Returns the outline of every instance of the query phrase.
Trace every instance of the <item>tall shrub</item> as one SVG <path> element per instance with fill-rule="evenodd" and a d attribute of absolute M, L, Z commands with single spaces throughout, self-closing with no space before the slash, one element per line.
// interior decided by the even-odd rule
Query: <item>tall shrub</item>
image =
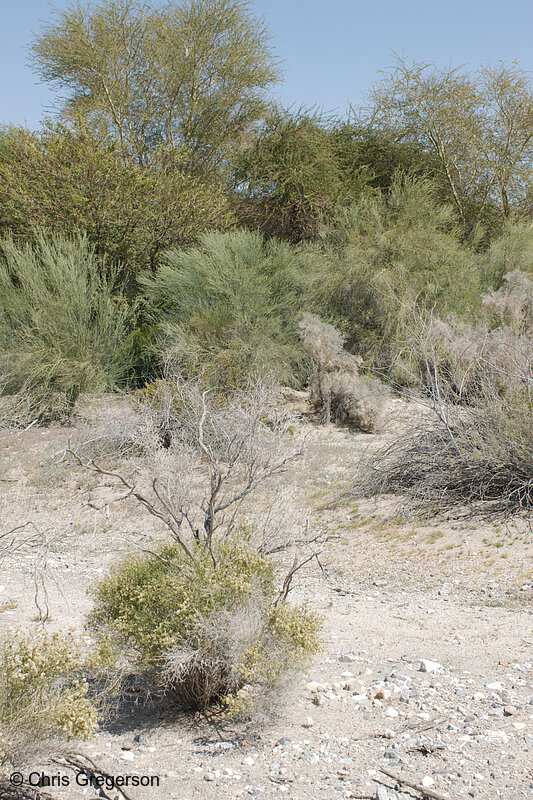
<path fill-rule="evenodd" d="M 18 421 L 27 417 L 40 420 L 69 414 L 80 392 L 112 390 L 127 374 L 129 349 L 128 335 L 133 312 L 122 295 L 113 293 L 117 270 L 97 259 L 86 238 L 45 237 L 40 235 L 35 245 L 18 246 L 10 237 L 0 241 L 0 370 L 5 379 L 3 391 L 14 399 L 13 418 Z"/>

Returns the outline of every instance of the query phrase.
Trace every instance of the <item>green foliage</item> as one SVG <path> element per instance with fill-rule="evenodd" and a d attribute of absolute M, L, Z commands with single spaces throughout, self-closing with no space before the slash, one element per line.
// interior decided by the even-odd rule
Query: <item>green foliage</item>
<path fill-rule="evenodd" d="M 448 185 L 450 195 L 466 229 L 471 229 L 477 222 L 511 218 L 528 207 L 533 182 L 533 143 L 531 137 L 531 127 L 533 120 L 533 89 L 530 76 L 516 63 L 507 66 L 501 62 L 493 66 L 481 66 L 473 76 L 460 68 L 438 69 L 434 64 L 410 63 L 398 58 L 396 65 L 372 89 L 373 106 L 370 110 L 372 124 L 383 124 L 387 130 L 395 128 L 400 136 L 430 153 L 440 165 L 441 180 Z"/>
<path fill-rule="evenodd" d="M 73 128 L 49 122 L 41 133 L 32 133 L 22 128 L 7 128 L 0 135 L 0 228 L 25 241 L 35 238 L 35 230 L 70 235 L 76 231 L 86 235 L 100 256 L 104 254 L 123 265 L 122 280 L 130 281 L 139 268 L 154 267 L 160 252 L 167 247 L 190 244 L 206 229 L 227 227 L 232 221 L 226 201 L 216 186 L 207 186 L 183 172 L 183 157 L 178 151 L 162 146 L 152 151 L 149 160 L 141 165 L 122 152 L 114 140 L 78 123 Z"/>
<path fill-rule="evenodd" d="M 239 143 L 256 120 L 263 116 L 266 105 L 264 92 L 279 80 L 280 74 L 272 52 L 269 35 L 261 21 L 253 17 L 247 0 L 186 0 L 153 6 L 134 0 L 105 0 L 97 6 L 78 4 L 56 13 L 56 20 L 43 28 L 32 45 L 33 63 L 39 75 L 66 93 L 68 114 L 81 113 L 105 128 L 119 141 L 121 149 L 142 162 L 160 145 L 187 148 L 187 170 L 203 174 L 223 168 L 229 153 Z"/>
<path fill-rule="evenodd" d="M 260 235 L 243 231 L 223 234 L 206 234 L 197 249 L 168 251 L 155 276 L 145 276 L 141 281 L 150 299 L 161 310 L 166 334 L 165 345 L 177 364 L 190 372 L 210 371 L 214 383 L 223 386 L 243 385 L 252 374 L 265 373 L 284 383 L 295 384 L 303 375 L 304 357 L 298 343 L 296 317 L 299 306 L 299 285 L 294 263 L 304 259 L 304 255 L 285 243 L 274 241 L 264 242 Z"/>
<path fill-rule="evenodd" d="M 280 603 L 272 563 L 249 546 L 245 533 L 217 541 L 211 552 L 201 543 L 194 545 L 191 558 L 176 544 L 165 545 L 154 554 L 134 556 L 119 565 L 95 588 L 95 606 L 89 622 L 95 629 L 111 635 L 134 652 L 141 667 L 154 672 L 156 682 L 165 685 L 185 704 L 200 708 L 239 690 L 245 684 L 273 684 L 315 652 L 318 647 L 318 618 L 303 608 L 287 607 Z"/>
<path fill-rule="evenodd" d="M 499 235 L 493 239 L 482 259 L 484 283 L 497 289 L 502 285 L 505 275 L 516 270 L 529 274 L 533 274 L 533 224 L 516 221 L 506 223 Z"/>
<path fill-rule="evenodd" d="M 294 242 L 317 239 L 324 224 L 332 223 L 338 203 L 356 200 L 367 187 L 389 189 L 395 173 L 437 175 L 436 168 L 432 159 L 415 146 L 395 141 L 394 135 L 357 124 L 327 120 L 312 112 L 301 111 L 295 114 L 278 110 L 270 116 L 258 133 L 252 145 L 240 152 L 235 160 L 233 177 L 238 216 L 246 226 L 261 230 L 265 235 L 281 237 Z"/>
<path fill-rule="evenodd" d="M 294 242 L 316 238 L 321 225 L 331 212 L 334 203 L 342 188 L 342 176 L 332 151 L 328 130 L 317 115 L 305 113 L 294 115 L 280 111 L 271 115 L 259 133 L 253 145 L 240 153 L 235 163 L 234 176 L 238 213 L 245 225 L 261 230 L 264 234 L 278 236 Z"/>
<path fill-rule="evenodd" d="M 88 664 L 71 637 L 63 637 L 56 635 L 32 638 L 22 635 L 0 639 L 0 768 L 7 764 L 28 762 L 35 751 L 50 746 L 50 741 L 90 737 L 96 729 L 98 721 L 97 708 L 88 696 L 89 687 L 85 677 Z"/>
<path fill-rule="evenodd" d="M 358 353 L 381 369 L 389 369 L 400 350 L 409 353 L 409 333 L 414 305 L 467 314 L 480 305 L 480 268 L 475 253 L 462 243 L 452 209 L 438 202 L 431 184 L 422 179 L 396 177 L 388 195 L 366 195 L 340 212 L 337 224 L 329 230 L 322 253 L 316 260 L 316 272 L 311 290 L 314 306 L 337 323 L 347 336 L 349 349 Z"/>
<path fill-rule="evenodd" d="M 133 314 L 122 295 L 113 293 L 116 271 L 96 258 L 86 239 L 54 237 L 48 240 L 39 235 L 36 245 L 19 246 L 9 238 L 0 241 L 0 372 L 4 377 L 4 392 L 13 396 L 15 403 L 11 418 L 20 421 L 64 416 L 70 412 L 80 392 L 91 391 L 95 392 L 113 389 L 129 369 L 129 333 Z"/>

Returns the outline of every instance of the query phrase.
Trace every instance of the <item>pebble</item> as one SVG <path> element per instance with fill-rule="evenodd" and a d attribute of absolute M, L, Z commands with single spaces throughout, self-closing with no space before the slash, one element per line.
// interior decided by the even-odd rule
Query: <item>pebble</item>
<path fill-rule="evenodd" d="M 440 671 L 443 669 L 442 665 L 437 662 L 426 659 L 421 659 L 419 666 L 419 671 L 427 673 Z"/>
<path fill-rule="evenodd" d="M 517 713 L 517 709 L 515 706 L 511 705 L 507 705 L 506 707 L 505 705 L 503 712 L 505 716 L 512 716 Z"/>
<path fill-rule="evenodd" d="M 252 766 L 255 764 L 255 760 L 251 756 L 247 756 L 243 759 L 242 764 L 248 766 Z"/>
<path fill-rule="evenodd" d="M 211 772 L 206 772 L 205 774 L 204 772 L 203 779 L 206 781 L 214 781 L 215 779 L 215 774 Z"/>
<path fill-rule="evenodd" d="M 130 750 L 123 750 L 120 755 L 120 759 L 127 761 L 133 761 L 135 758 L 135 754 Z"/>
<path fill-rule="evenodd" d="M 399 712 L 394 708 L 389 706 L 385 711 L 385 715 L 388 717 L 395 718 L 399 716 Z"/>
<path fill-rule="evenodd" d="M 433 785 L 434 785 L 434 780 L 431 776 L 427 775 L 422 778 L 422 779 L 421 783 L 423 787 L 428 788 Z"/>
<path fill-rule="evenodd" d="M 308 715 L 302 723 L 302 727 L 307 728 L 311 728 L 314 724 L 314 720 L 309 716 Z"/>

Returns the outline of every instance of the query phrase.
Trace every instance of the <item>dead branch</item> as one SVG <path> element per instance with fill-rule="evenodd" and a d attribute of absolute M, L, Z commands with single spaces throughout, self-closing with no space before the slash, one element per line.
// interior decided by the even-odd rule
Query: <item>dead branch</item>
<path fill-rule="evenodd" d="M 429 800 L 449 800 L 449 798 L 441 794 L 399 776 L 383 768 L 379 768 L 381 772 L 394 780 L 400 785 L 404 785 L 420 793 L 425 798 L 429 798 Z M 376 781 L 378 779 L 372 779 Z"/>

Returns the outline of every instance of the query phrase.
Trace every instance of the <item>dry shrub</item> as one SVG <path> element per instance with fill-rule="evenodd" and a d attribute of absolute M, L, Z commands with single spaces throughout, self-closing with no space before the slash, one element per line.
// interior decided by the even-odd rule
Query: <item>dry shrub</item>
<path fill-rule="evenodd" d="M 530 514 L 533 504 L 533 339 L 530 329 L 520 326 L 502 325 L 492 331 L 485 322 L 470 326 L 453 320 L 428 319 L 418 315 L 412 341 L 415 358 L 421 366 L 421 385 L 433 412 L 431 420 L 423 425 L 414 427 L 388 447 L 366 458 L 360 469 L 357 493 L 369 494 L 386 493 L 408 494 L 411 510 L 442 511 L 462 508 L 462 513 L 478 513 L 490 516 L 506 516 L 518 513 Z M 488 305 L 493 311 L 497 306 L 507 320 L 507 286 L 502 293 L 489 295 Z"/>
<path fill-rule="evenodd" d="M 344 338 L 338 330 L 315 315 L 305 313 L 300 324 L 302 346 L 312 360 L 314 368 L 309 380 L 310 400 L 324 424 L 330 421 L 354 426 L 368 433 L 377 429 L 382 425 L 383 404 L 388 392 L 378 379 L 359 375 L 359 368 L 363 362 L 361 357 L 350 354 L 344 348 Z"/>
<path fill-rule="evenodd" d="M 171 545 L 131 558 L 114 568 L 96 588 L 96 602 L 90 621 L 95 630 L 112 636 L 133 654 L 133 662 L 158 686 L 168 690 L 184 707 L 201 710 L 215 702 L 226 702 L 246 685 L 259 695 L 277 686 L 291 672 L 302 666 L 318 647 L 319 618 L 302 607 L 286 605 L 284 588 L 278 589 L 274 567 L 269 559 L 251 548 L 247 534 L 241 533 L 214 544 L 210 552 L 200 543 L 192 544 L 190 557 L 181 547 Z"/>
<path fill-rule="evenodd" d="M 138 668 L 160 687 L 168 690 L 186 706 L 202 709 L 212 702 L 227 700 L 249 683 L 259 692 L 278 683 L 316 650 L 318 622 L 315 616 L 286 602 L 294 573 L 314 556 L 313 538 L 308 528 L 297 538 L 285 520 L 284 536 L 273 516 L 255 529 L 249 521 L 250 495 L 287 469 L 303 450 L 294 421 L 278 411 L 275 394 L 261 382 L 229 394 L 206 388 L 202 378 L 187 381 L 171 376 L 136 395 L 138 423 L 134 436 L 139 452 L 120 472 L 91 460 L 84 464 L 95 473 L 115 481 L 123 489 L 116 499 L 132 498 L 167 527 L 172 543 L 118 564 L 97 587 L 92 623 L 98 634 L 109 633 Z M 285 553 L 290 549 L 297 551 L 291 568 L 280 569 L 272 560 L 273 554 Z"/>
<path fill-rule="evenodd" d="M 482 296 L 483 307 L 496 319 L 499 324 L 509 326 L 516 332 L 533 331 L 533 282 L 527 274 L 516 269 L 504 275 L 504 283 L 497 291 L 490 289 L 488 293 Z"/>

